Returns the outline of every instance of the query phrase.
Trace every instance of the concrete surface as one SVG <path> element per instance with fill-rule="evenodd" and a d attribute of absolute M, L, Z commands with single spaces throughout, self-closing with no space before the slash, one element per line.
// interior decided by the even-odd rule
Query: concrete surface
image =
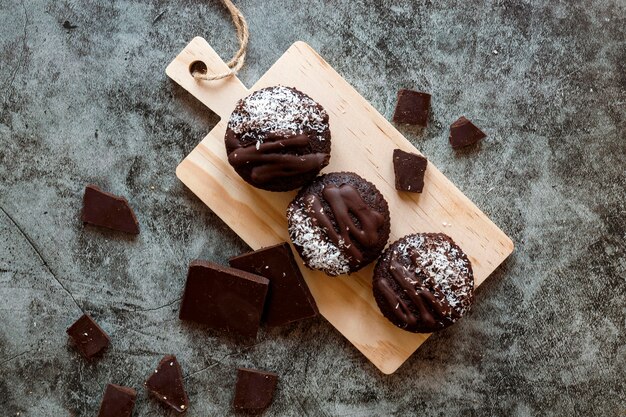
<path fill-rule="evenodd" d="M 217 0 L 154 1 L 0 0 L 0 411 L 1 416 L 95 416 L 106 382 L 139 388 L 135 417 L 169 415 L 145 394 L 141 383 L 163 354 L 175 352 L 182 364 L 192 405 L 188 416 L 228 416 L 237 365 L 278 371 L 281 384 L 268 416 L 625 416 L 626 216 L 626 3 L 622 0 L 592 1 L 454 1 L 238 1 L 249 22 L 252 38 L 242 80 L 249 86 L 296 40 L 307 41 L 388 118 L 392 114 L 397 90 L 405 86 L 433 93 L 432 125 L 422 135 L 405 126 L 399 129 L 517 242 L 517 252 L 479 289 L 473 313 L 455 326 L 431 338 L 394 376 L 383 376 L 322 318 L 261 334 L 256 345 L 245 348 L 195 326 L 180 323 L 176 317 L 187 265 L 193 257 L 222 262 L 248 248 L 173 176 L 176 165 L 214 125 L 218 119 L 165 77 L 165 65 L 196 35 L 204 36 L 226 58 L 237 48 L 230 20 Z M 78 217 L 85 183 L 94 183 L 129 198 L 141 222 L 142 234 L 135 239 L 81 225 Z M 68 345 L 65 330 L 83 311 L 89 312 L 112 337 L 112 347 L 101 360 L 89 365 Z M 490 135 L 478 148 L 453 153 L 447 143 L 447 125 L 464 114 Z M 63 29 L 66 19 L 77 28 Z"/>

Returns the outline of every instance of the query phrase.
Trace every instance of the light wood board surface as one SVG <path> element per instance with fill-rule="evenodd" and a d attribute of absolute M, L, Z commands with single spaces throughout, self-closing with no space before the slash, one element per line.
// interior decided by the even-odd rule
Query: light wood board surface
<path fill-rule="evenodd" d="M 188 187 L 250 246 L 256 249 L 289 240 L 285 211 L 296 192 L 274 193 L 256 189 L 244 182 L 228 164 L 224 143 L 226 124 L 237 100 L 260 88 L 279 84 L 294 87 L 306 93 L 321 104 L 329 112 L 332 143 L 330 164 L 321 172 L 352 171 L 374 183 L 388 201 L 391 215 L 391 242 L 407 234 L 418 232 L 442 232 L 450 235 L 467 254 L 474 270 L 476 286 L 480 285 L 513 250 L 513 242 L 442 174 L 430 162 L 426 171 L 423 194 L 404 193 L 395 191 L 392 152 L 396 148 L 411 152 L 419 152 L 403 136 L 306 43 L 296 42 L 285 53 L 249 91 L 236 77 L 211 82 L 197 81 L 189 74 L 189 65 L 196 60 L 204 61 L 211 73 L 226 71 L 226 65 L 203 38 L 194 38 L 166 69 L 170 77 L 221 117 L 221 121 L 181 163 L 176 172 L 179 179 Z M 382 316 L 373 298 L 371 280 L 373 264 L 352 275 L 333 278 L 305 268 L 300 261 L 300 267 L 323 316 L 378 368 L 384 373 L 391 374 L 428 338 L 429 334 L 413 334 L 395 327 Z"/>

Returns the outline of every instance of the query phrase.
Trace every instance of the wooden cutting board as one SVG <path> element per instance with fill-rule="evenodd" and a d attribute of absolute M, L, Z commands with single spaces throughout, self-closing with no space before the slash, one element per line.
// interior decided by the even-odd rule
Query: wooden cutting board
<path fill-rule="evenodd" d="M 203 61 L 211 74 L 228 70 L 226 65 L 204 39 L 197 37 L 167 67 L 166 74 L 221 117 L 221 121 L 181 163 L 176 171 L 178 178 L 188 187 L 250 246 L 256 249 L 289 240 L 285 211 L 296 192 L 274 193 L 256 189 L 244 182 L 228 164 L 224 143 L 226 124 L 237 100 L 260 88 L 279 84 L 294 87 L 308 94 L 329 112 L 332 138 L 331 162 L 322 172 L 352 171 L 374 183 L 388 201 L 391 215 L 391 242 L 405 235 L 416 232 L 442 232 L 450 235 L 467 254 L 472 262 L 476 285 L 480 285 L 513 250 L 513 242 L 442 174 L 430 162 L 426 171 L 423 194 L 404 193 L 395 191 L 392 152 L 396 147 L 410 152 L 419 152 L 395 128 L 307 44 L 300 42 L 293 44 L 249 91 L 236 77 L 210 82 L 196 80 L 190 75 L 189 65 L 196 60 Z M 379 369 L 386 374 L 392 373 L 428 338 L 429 334 L 413 334 L 395 327 L 382 316 L 372 295 L 371 279 L 373 264 L 352 275 L 333 278 L 306 268 L 300 263 L 302 272 L 317 302 L 321 314 Z"/>

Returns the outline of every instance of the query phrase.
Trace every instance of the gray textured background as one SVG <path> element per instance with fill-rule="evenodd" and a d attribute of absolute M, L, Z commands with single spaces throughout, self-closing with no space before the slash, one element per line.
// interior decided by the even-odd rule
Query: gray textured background
<path fill-rule="evenodd" d="M 383 376 L 322 318 L 261 334 L 256 345 L 245 349 L 201 328 L 178 322 L 177 312 L 187 264 L 194 257 L 220 262 L 248 248 L 174 177 L 175 166 L 215 124 L 218 118 L 165 77 L 165 65 L 196 35 L 204 36 L 224 58 L 237 48 L 230 19 L 217 0 L 154 1 L 0 0 L 0 416 L 95 416 L 106 382 L 140 388 L 135 417 L 168 415 L 141 390 L 143 380 L 164 353 L 175 353 L 181 361 L 192 406 L 188 416 L 229 415 L 236 366 L 248 366 L 277 371 L 282 380 L 269 416 L 435 416 L 626 415 L 626 325 L 626 173 L 626 1 L 488 1 L 481 7 L 467 1 L 238 1 L 249 22 L 252 35 L 247 63 L 240 76 L 250 86 L 296 39 L 309 42 L 385 116 L 391 117 L 398 88 L 413 88 L 433 93 L 432 125 L 422 135 L 404 126 L 399 129 L 516 242 L 516 252 L 479 290 L 474 311 L 457 325 L 431 338 L 394 376 Z M 127 197 L 136 210 L 143 231 L 136 240 L 86 226 L 78 221 L 84 185 L 91 182 Z M 65 330 L 80 314 L 88 310 L 112 337 L 112 346 L 100 362 L 86 363 L 67 344 Z M 447 126 L 460 115 L 467 115 L 490 135 L 479 147 L 454 153 L 447 143 Z M 70 31 L 61 27 L 65 19 L 79 27 Z"/>

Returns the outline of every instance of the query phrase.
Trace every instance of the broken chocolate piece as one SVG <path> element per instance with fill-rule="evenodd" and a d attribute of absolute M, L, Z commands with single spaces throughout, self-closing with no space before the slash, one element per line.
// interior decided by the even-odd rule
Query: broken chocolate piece
<path fill-rule="evenodd" d="M 144 384 L 146 387 L 155 398 L 179 413 L 185 412 L 189 407 L 189 401 L 184 388 L 182 373 L 179 363 L 174 355 L 166 355 L 159 363 L 157 367 Z"/>
<path fill-rule="evenodd" d="M 398 100 L 393 117 L 393 121 L 397 123 L 403 123 L 425 127 L 427 127 L 430 107 L 431 95 L 426 93 L 403 89 L 398 91 Z"/>
<path fill-rule="evenodd" d="M 393 153 L 393 160 L 395 176 L 395 188 L 400 191 L 405 191 L 418 193 L 422 192 L 424 184 L 424 177 L 428 162 L 426 158 L 420 155 L 403 151 L 399 149 L 395 149 Z"/>
<path fill-rule="evenodd" d="M 450 126 L 450 134 L 449 139 L 451 146 L 455 149 L 475 144 L 480 140 L 486 137 L 486 134 L 478 128 L 469 120 L 463 116 L 462 116 Z"/>
<path fill-rule="evenodd" d="M 131 417 L 137 394 L 135 390 L 131 388 L 116 385 L 112 384 L 108 384 L 101 402 L 98 417 Z"/>
<path fill-rule="evenodd" d="M 107 348 L 110 342 L 108 335 L 104 331 L 90 316 L 85 314 L 73 324 L 66 331 L 76 348 L 85 358 L 90 359 Z"/>
<path fill-rule="evenodd" d="M 237 334 L 247 338 L 256 338 L 262 313 L 269 282 L 266 278 L 232 268 L 225 267 L 206 261 L 197 260 L 192 262 L 189 268 L 188 275 L 179 315 L 180 320 L 189 320 L 209 325 L 212 328 Z"/>
<path fill-rule="evenodd" d="M 139 234 L 139 229 L 138 222 L 132 209 L 125 198 L 114 195 L 103 191 L 94 185 L 87 185 L 85 192 L 83 204 L 82 221 L 86 223 L 132 234 Z"/>
<path fill-rule="evenodd" d="M 273 327 L 316 316 L 318 311 L 315 301 L 301 273 L 288 243 L 284 242 L 280 244 L 254 251 L 229 259 L 229 266 L 262 276 L 269 279 L 269 289 L 266 299 L 263 320 L 269 326 Z"/>
<path fill-rule="evenodd" d="M 271 404 L 278 379 L 278 375 L 274 373 L 251 369 L 242 368 L 238 368 L 238 374 L 233 405 L 236 410 L 250 412 L 259 412 L 265 409 Z"/>

